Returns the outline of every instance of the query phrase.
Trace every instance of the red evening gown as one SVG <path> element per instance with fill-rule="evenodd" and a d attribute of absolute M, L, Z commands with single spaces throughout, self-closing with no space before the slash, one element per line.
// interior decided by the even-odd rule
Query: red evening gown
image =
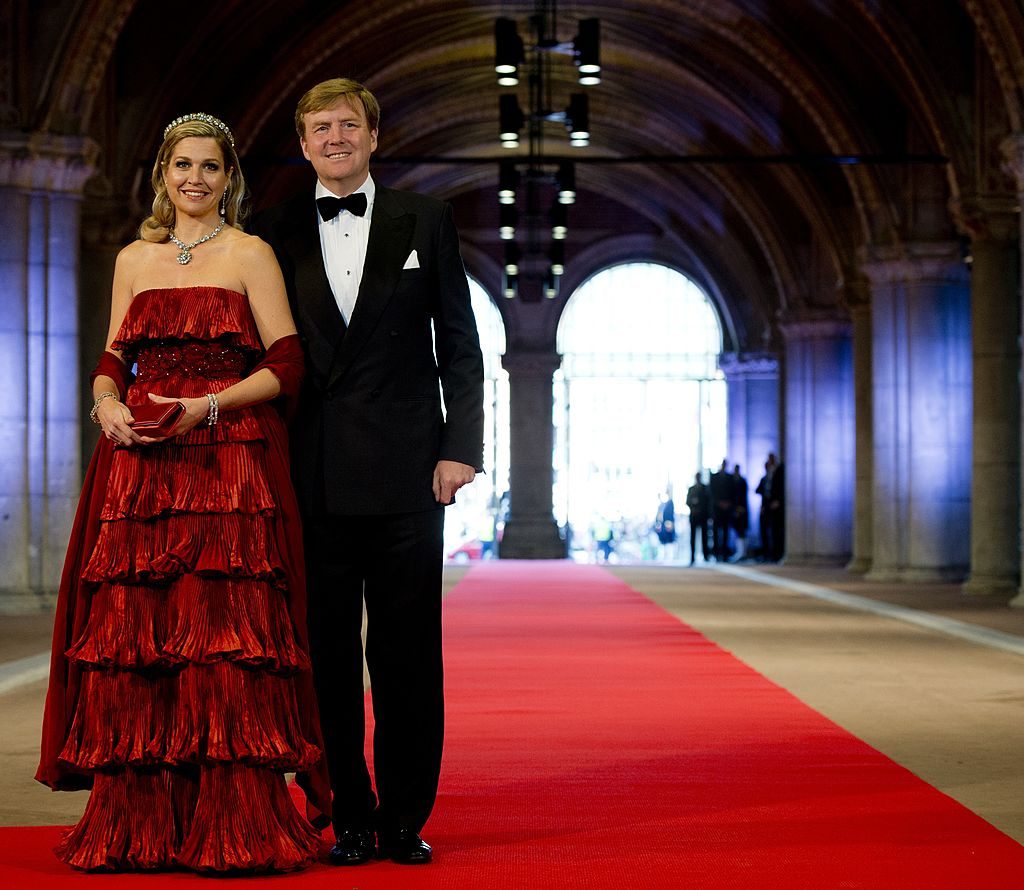
<path fill-rule="evenodd" d="M 55 627 L 55 649 L 38 779 L 58 789 L 93 786 L 85 814 L 57 848 L 58 857 L 76 868 L 100 870 L 185 868 L 208 872 L 287 871 L 314 861 L 320 836 L 295 807 L 286 788 L 285 771 L 314 772 L 322 765 L 305 641 L 304 590 L 294 496 L 288 483 L 284 422 L 270 403 L 220 414 L 219 422 L 151 446 L 113 449 L 102 439 L 87 477 L 67 559 Z M 138 372 L 125 400 L 129 407 L 146 401 L 148 393 L 195 398 L 228 387 L 249 373 L 263 352 L 246 296 L 221 287 L 146 290 L 135 296 L 113 345 Z"/>

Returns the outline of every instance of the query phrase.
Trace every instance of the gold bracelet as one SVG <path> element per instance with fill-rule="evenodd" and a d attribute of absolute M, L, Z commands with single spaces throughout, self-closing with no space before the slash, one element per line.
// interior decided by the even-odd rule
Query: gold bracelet
<path fill-rule="evenodd" d="M 112 391 L 104 391 L 96 397 L 89 415 L 90 421 L 98 425 L 100 422 L 97 418 L 98 407 L 103 400 L 107 398 L 112 398 L 116 400 L 119 398 L 117 393 Z"/>

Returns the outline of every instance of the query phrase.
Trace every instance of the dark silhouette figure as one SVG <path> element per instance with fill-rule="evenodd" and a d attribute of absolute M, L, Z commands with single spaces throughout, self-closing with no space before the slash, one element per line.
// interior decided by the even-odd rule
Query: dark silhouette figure
<path fill-rule="evenodd" d="M 734 481 L 727 468 L 727 461 L 723 459 L 721 468 L 710 476 L 710 491 L 712 506 L 714 553 L 716 561 L 725 562 L 730 555 L 729 540 L 729 532 L 733 518 L 735 504 Z"/>
<path fill-rule="evenodd" d="M 765 474 L 760 481 L 755 491 L 761 495 L 760 519 L 763 557 L 765 561 L 776 562 L 782 559 L 785 548 L 785 506 L 784 467 L 777 459 L 775 453 L 769 453 L 765 466 Z"/>
<path fill-rule="evenodd" d="M 748 496 L 749 488 L 747 480 L 741 474 L 738 463 L 734 468 L 733 476 L 734 494 L 734 508 L 732 522 L 732 526 L 735 533 L 736 543 L 736 560 L 742 559 L 746 553 L 746 542 L 749 526 Z"/>
<path fill-rule="evenodd" d="M 696 544 L 699 539 L 702 558 L 707 561 L 710 555 L 710 548 L 708 542 L 708 523 L 710 511 L 710 492 L 708 486 L 704 484 L 698 471 L 695 475 L 695 482 L 687 491 L 686 502 L 689 510 L 690 524 L 690 564 L 695 563 L 696 549 Z"/>

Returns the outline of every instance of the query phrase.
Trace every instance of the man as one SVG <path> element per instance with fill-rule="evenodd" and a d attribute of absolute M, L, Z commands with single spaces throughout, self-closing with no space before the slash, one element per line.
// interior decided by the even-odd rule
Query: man
<path fill-rule="evenodd" d="M 694 483 L 687 491 L 686 502 L 689 510 L 690 530 L 690 565 L 694 565 L 696 553 L 696 544 L 699 536 L 702 559 L 708 562 L 710 554 L 710 549 L 708 545 L 708 522 L 710 510 L 710 494 L 707 486 L 703 483 L 701 473 L 697 472 Z"/>
<path fill-rule="evenodd" d="M 784 550 L 785 518 L 785 492 L 784 469 L 774 453 L 769 453 L 765 466 L 765 473 L 755 491 L 761 495 L 760 526 L 762 541 L 762 556 L 765 561 L 778 562 L 783 558 Z"/>
<path fill-rule="evenodd" d="M 284 274 L 295 319 L 307 356 L 307 379 L 292 430 L 293 473 L 304 521 L 309 597 L 310 645 L 334 798 L 333 824 L 337 840 L 329 855 L 333 864 L 357 865 L 377 856 L 408 864 L 429 863 L 433 851 L 419 836 L 435 800 L 440 767 L 444 716 L 441 642 L 442 508 L 482 468 L 482 357 L 450 205 L 430 198 L 377 186 L 369 174 L 369 161 L 378 144 L 379 106 L 372 94 L 357 82 L 337 78 L 314 86 L 299 102 L 294 120 L 303 153 L 317 174 L 317 186 L 260 216 L 253 229 L 273 246 Z M 375 789 L 364 756 L 362 609 L 367 613 L 366 650 L 375 722 L 373 745 Z"/>
<path fill-rule="evenodd" d="M 749 528 L 749 514 L 748 510 L 749 494 L 749 486 L 746 478 L 742 476 L 740 464 L 736 464 L 733 472 L 734 494 L 734 504 L 732 524 L 736 537 L 736 549 L 735 560 L 740 561 L 746 557 L 746 540 Z"/>
<path fill-rule="evenodd" d="M 710 476 L 710 494 L 712 509 L 714 553 L 717 562 L 726 562 L 730 554 L 729 535 L 734 509 L 734 484 L 733 479 L 727 468 L 727 460 L 723 460 L 720 469 Z"/>

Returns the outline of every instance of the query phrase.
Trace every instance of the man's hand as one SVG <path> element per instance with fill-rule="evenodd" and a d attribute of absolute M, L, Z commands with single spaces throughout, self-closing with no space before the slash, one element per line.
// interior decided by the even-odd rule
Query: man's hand
<path fill-rule="evenodd" d="M 440 460 L 435 467 L 432 484 L 434 496 L 438 503 L 446 505 L 451 503 L 456 492 L 463 486 L 473 481 L 476 474 L 474 467 L 456 461 Z"/>

